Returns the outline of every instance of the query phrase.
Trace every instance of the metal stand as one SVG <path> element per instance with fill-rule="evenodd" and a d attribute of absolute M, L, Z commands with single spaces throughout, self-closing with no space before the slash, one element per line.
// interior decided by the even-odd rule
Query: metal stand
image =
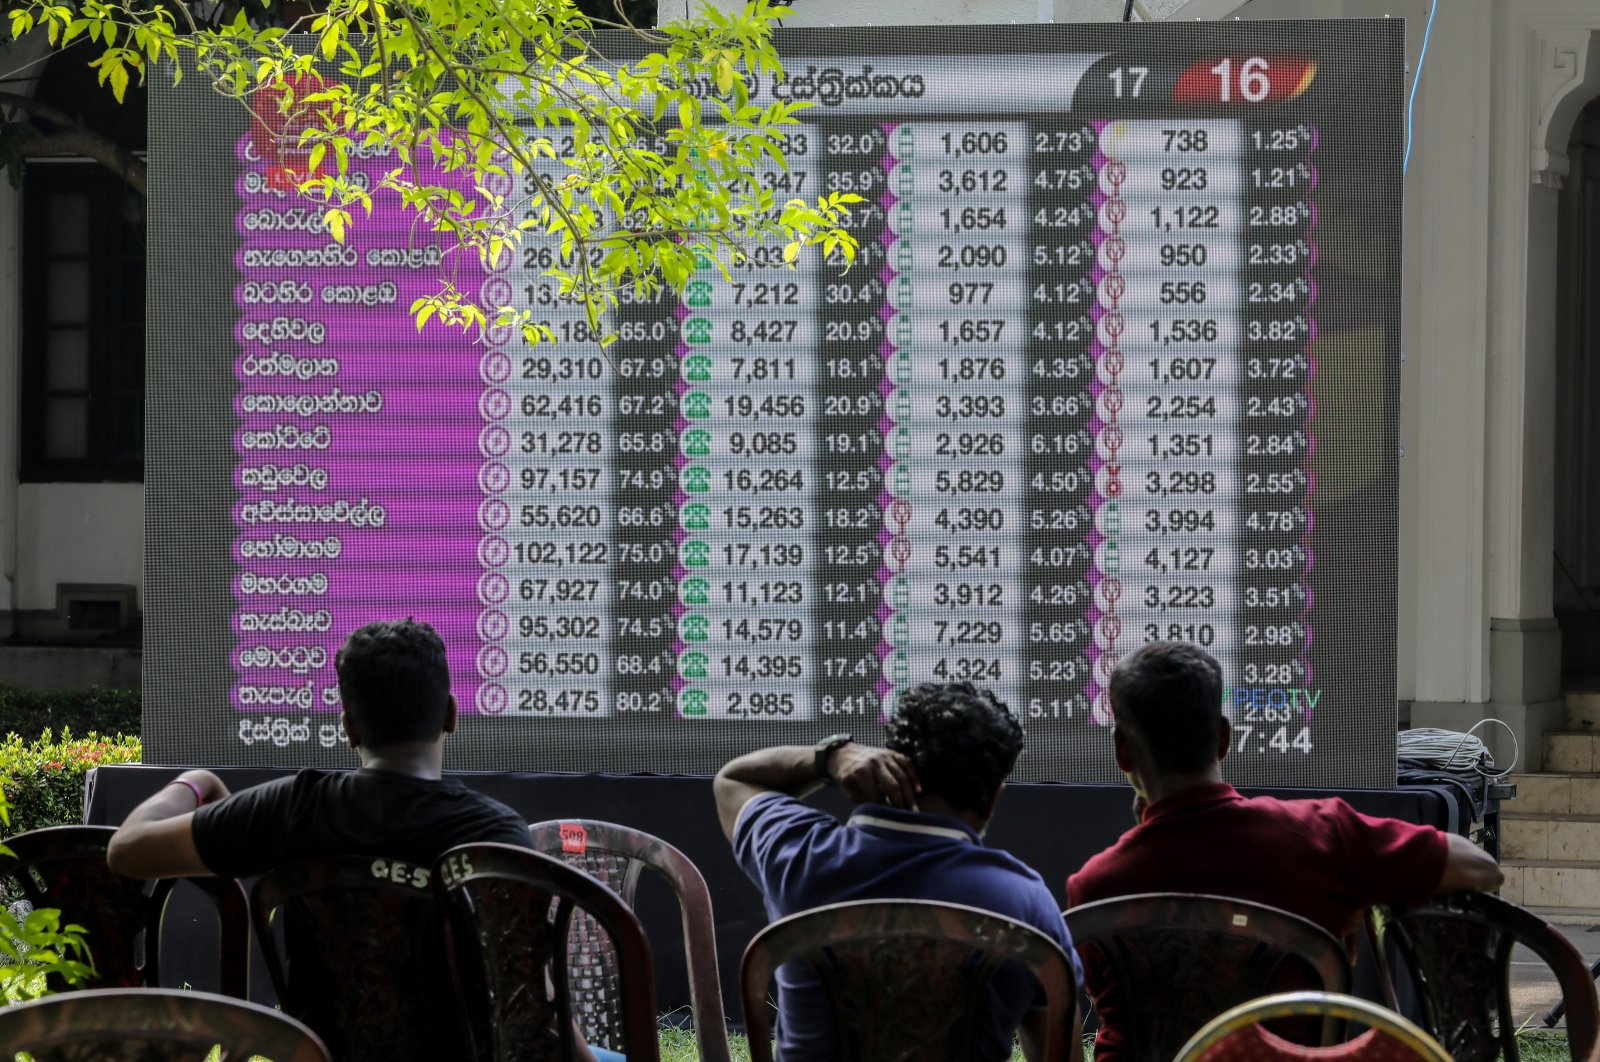
<path fill-rule="evenodd" d="M 1555 1005 L 1543 1018 L 1543 1022 L 1546 1027 L 1553 1027 L 1559 1022 L 1565 1011 L 1565 999 Z M 1600 983 L 1600 960 L 1597 960 L 1590 968 L 1591 978 Z"/>

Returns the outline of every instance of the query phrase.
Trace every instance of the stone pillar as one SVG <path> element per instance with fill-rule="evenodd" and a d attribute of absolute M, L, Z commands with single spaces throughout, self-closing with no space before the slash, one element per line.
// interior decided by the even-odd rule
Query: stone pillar
<path fill-rule="evenodd" d="M 8 180 L 0 178 L 0 640 L 10 637 L 14 631 L 18 553 L 18 485 L 21 408 L 20 372 L 21 358 L 21 197 Z M 48 44 L 38 31 L 10 44 L 0 58 L 0 75 L 15 82 L 7 87 L 14 92 L 31 95 L 37 82 L 19 76 L 24 70 L 36 76 L 41 72 Z"/>
<path fill-rule="evenodd" d="M 1538 770 L 1543 764 L 1543 733 L 1563 727 L 1560 681 L 1560 634 L 1552 609 L 1555 477 L 1558 189 L 1569 168 L 1566 149 L 1578 111 L 1600 92 L 1600 11 L 1575 9 L 1563 19 L 1528 3 L 1509 13 L 1502 28 L 1495 80 L 1503 87 L 1497 103 L 1491 230 L 1488 438 L 1486 553 L 1491 666 L 1490 713 L 1515 731 L 1521 769 Z M 1509 758 L 1509 741 L 1490 742 L 1500 763 Z"/>
<path fill-rule="evenodd" d="M 1483 551 L 1485 438 L 1486 326 L 1482 311 L 1489 285 L 1490 136 L 1495 80 L 1487 76 L 1494 50 L 1494 2 L 1487 0 L 1440 3 L 1416 102 L 1412 155 L 1406 180 L 1405 277 L 1406 324 L 1403 378 L 1402 545 L 1402 661 L 1410 650 L 1415 700 L 1411 708 L 1411 725 L 1464 730 L 1483 717 L 1489 694 Z M 1423 20 L 1408 20 L 1408 52 L 1420 45 Z"/>

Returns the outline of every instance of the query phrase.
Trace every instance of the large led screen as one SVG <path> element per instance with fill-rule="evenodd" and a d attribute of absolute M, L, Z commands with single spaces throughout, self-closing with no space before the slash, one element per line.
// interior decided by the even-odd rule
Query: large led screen
<path fill-rule="evenodd" d="M 1154 638 L 1196 641 L 1222 661 L 1235 737 L 1229 777 L 1263 785 L 1351 786 L 1393 783 L 1403 28 L 1397 21 L 794 30 L 779 34 L 788 79 L 751 81 L 754 98 L 810 101 L 770 182 L 784 195 L 855 191 L 856 265 L 807 254 L 790 270 L 777 247 L 758 248 L 729 281 L 708 265 L 683 290 L 620 306 L 605 355 L 546 277 L 553 252 L 532 243 L 494 272 L 444 247 L 391 197 L 336 244 L 313 205 L 281 189 L 277 147 L 197 77 L 152 93 L 145 756 L 161 763 L 346 765 L 332 655 L 350 630 L 374 618 L 426 618 L 445 639 L 464 726 L 448 747 L 453 768 L 708 773 L 739 751 L 846 730 L 870 740 L 911 683 L 965 679 L 994 688 L 1026 721 L 1021 779 L 1112 781 L 1106 680 L 1118 657 Z M 413 324 L 408 306 L 448 277 L 494 305 L 532 306 L 560 339 L 550 346 Z M 380 148 L 352 165 L 375 179 L 391 164 Z"/>

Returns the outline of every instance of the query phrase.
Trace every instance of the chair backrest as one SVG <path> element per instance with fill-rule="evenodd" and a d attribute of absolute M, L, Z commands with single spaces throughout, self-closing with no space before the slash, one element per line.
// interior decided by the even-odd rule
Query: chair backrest
<path fill-rule="evenodd" d="M 1350 966 L 1347 950 L 1332 934 L 1308 920 L 1269 906 L 1220 896 L 1153 892 L 1100 901 L 1069 909 L 1063 916 L 1085 967 L 1102 971 L 1108 985 L 1099 1002 L 1122 1032 L 1126 1058 L 1169 1058 L 1206 1022 L 1226 1009 L 1284 987 L 1316 987 L 1339 993 L 1349 988 Z M 1285 985 L 1285 978 L 1298 978 L 1300 983 Z"/>
<path fill-rule="evenodd" d="M 321 1041 L 308 1027 L 270 1008 L 224 996 L 188 990 L 125 988 L 79 991 L 0 1008 L 0 1058 L 9 1059 L 24 1050 L 39 1062 L 201 1062 L 211 1056 L 216 1062 L 239 1062 L 259 1056 L 274 1062 L 329 1062 L 331 1056 Z"/>
<path fill-rule="evenodd" d="M 1451 1062 L 1451 1057 L 1430 1035 L 1400 1015 L 1368 1001 L 1338 993 L 1300 992 L 1273 995 L 1244 1003 L 1212 1019 L 1183 1046 L 1174 1062 L 1321 1062 Z M 1276 1019 L 1308 1016 L 1367 1026 L 1366 1030 L 1346 1043 L 1321 1047 L 1308 1047 L 1285 1040 L 1261 1026 L 1263 1022 Z"/>
<path fill-rule="evenodd" d="M 1596 1050 L 1600 1019 L 1595 983 L 1580 953 L 1557 929 L 1528 911 L 1495 896 L 1479 893 L 1463 893 L 1439 897 L 1419 906 L 1378 913 L 1375 937 L 1380 964 L 1386 967 L 1392 951 L 1398 953 L 1413 981 L 1421 1008 L 1421 1023 L 1460 1062 L 1491 1062 L 1503 1053 L 1506 1062 L 1517 1062 L 1516 1023 L 1509 998 L 1513 946 L 1520 943 L 1540 957 L 1552 970 L 1563 993 L 1571 1058 L 1581 1060 Z"/>
<path fill-rule="evenodd" d="M 4 840 L 12 855 L 0 854 L 0 878 L 9 881 L 34 906 L 60 909 L 63 923 L 82 924 L 98 976 L 89 987 L 134 987 L 159 985 L 160 928 L 176 879 L 132 879 L 112 873 L 106 863 L 106 849 L 116 828 L 97 826 L 62 826 L 29 831 Z M 248 996 L 249 920 L 246 895 L 239 882 L 224 878 L 188 878 L 217 908 L 220 930 L 219 985 L 223 993 L 240 999 Z"/>
<path fill-rule="evenodd" d="M 603 882 L 633 908 L 641 871 L 647 868 L 667 880 L 679 902 L 693 1016 L 701 1062 L 727 1062 L 730 1056 L 723 1003 L 721 997 L 713 915 L 709 891 L 700 870 L 679 850 L 656 836 L 614 823 L 591 820 L 551 820 L 529 826 L 535 849 L 559 859 Z M 569 993 L 577 1022 L 590 1043 L 621 1051 L 621 1013 L 614 1004 L 617 975 L 614 949 L 587 913 L 575 911 L 567 955 Z"/>
<path fill-rule="evenodd" d="M 656 1062 L 659 1058 L 651 951 L 641 923 L 621 897 L 594 878 L 542 853 L 504 844 L 480 843 L 460 846 L 445 853 L 435 864 L 434 888 L 448 914 L 446 925 L 457 994 L 465 1011 L 487 1010 L 487 1021 L 473 1023 L 473 1035 L 489 1042 L 478 1044 L 478 1057 L 504 1062 L 534 1062 L 572 1058 L 573 992 L 591 992 L 597 985 L 569 985 L 565 955 L 576 909 L 587 913 L 615 951 L 616 982 L 597 1003 L 619 1010 L 622 1050 L 631 1062 Z M 592 939 L 579 944 L 594 947 Z"/>
<path fill-rule="evenodd" d="M 850 1062 L 907 1059 L 967 1062 L 976 1057 L 991 980 L 1005 963 L 1021 963 L 1044 987 L 1048 1008 L 1047 1060 L 1062 1062 L 1078 1049 L 1074 977 L 1069 959 L 1056 942 L 1042 932 L 997 914 L 956 904 L 914 900 L 868 900 L 835 904 L 781 918 L 759 931 L 744 953 L 739 981 L 753 1062 L 772 1062 L 766 995 L 778 966 L 793 959 L 809 963 L 823 981 L 832 1007 L 838 1058 Z"/>
<path fill-rule="evenodd" d="M 468 1058 L 469 1040 L 452 990 L 441 913 L 431 888 L 432 868 L 391 859 L 353 855 L 298 860 L 260 876 L 251 892 L 251 911 L 272 981 L 284 1010 L 310 1025 L 340 1059 L 347 1061 Z M 283 948 L 274 932 L 274 918 L 283 912 Z"/>

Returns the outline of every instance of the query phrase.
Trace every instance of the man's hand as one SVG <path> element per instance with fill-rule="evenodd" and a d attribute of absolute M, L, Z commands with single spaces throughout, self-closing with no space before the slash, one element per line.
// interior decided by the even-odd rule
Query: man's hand
<path fill-rule="evenodd" d="M 850 743 L 830 751 L 828 763 L 830 776 L 835 779 L 846 796 L 856 803 L 879 803 L 917 811 L 917 795 L 921 788 L 915 769 L 908 757 L 901 753 L 882 748 Z"/>
<path fill-rule="evenodd" d="M 813 746 L 779 746 L 751 752 L 725 764 L 714 780 L 713 789 L 724 834 L 732 840 L 741 811 L 748 802 L 763 793 L 776 792 L 801 799 L 824 784 L 816 770 Z M 828 773 L 853 802 L 877 802 L 916 811 L 920 782 L 908 758 L 886 749 L 848 743 L 829 752 Z"/>
<path fill-rule="evenodd" d="M 1448 844 L 1445 868 L 1435 892 L 1442 893 L 1465 891 L 1490 891 L 1499 887 L 1503 881 L 1503 873 L 1494 858 L 1467 838 L 1457 834 L 1446 834 Z"/>

